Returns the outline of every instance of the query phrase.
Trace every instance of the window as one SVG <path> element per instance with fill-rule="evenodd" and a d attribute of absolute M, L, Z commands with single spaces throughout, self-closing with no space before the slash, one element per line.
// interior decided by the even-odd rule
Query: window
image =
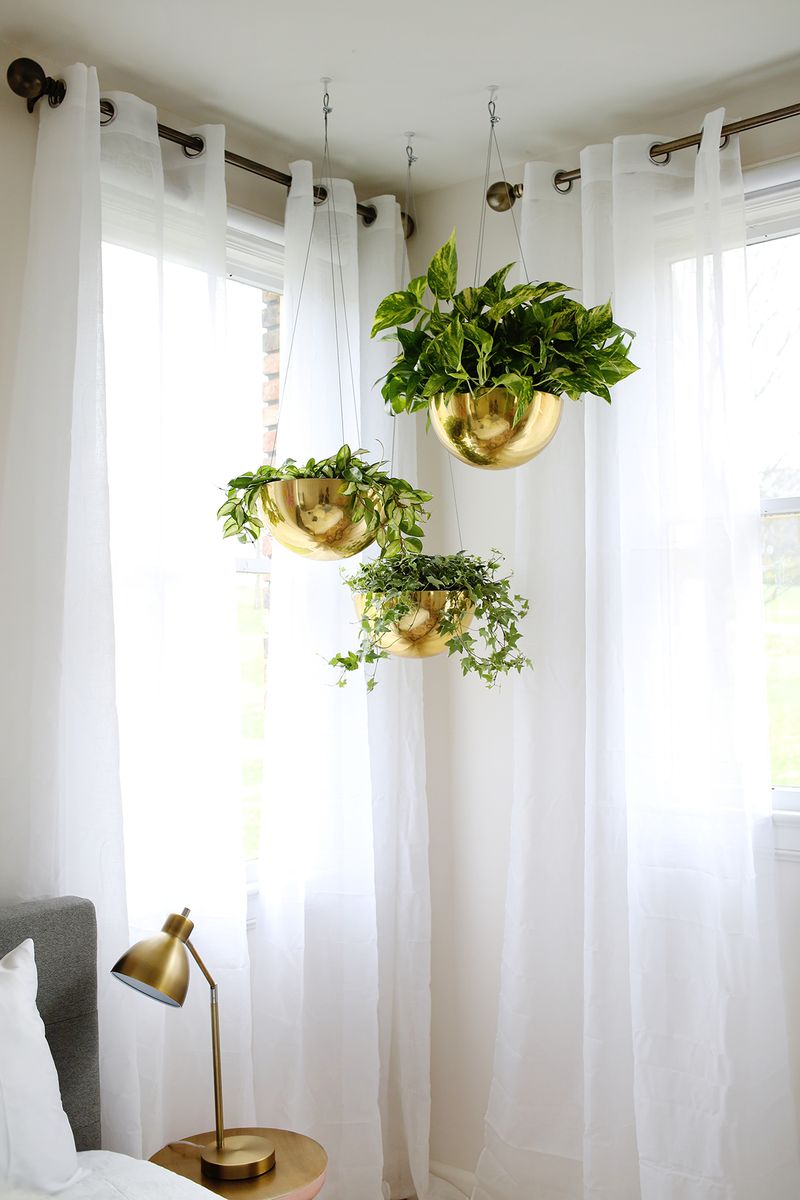
<path fill-rule="evenodd" d="M 241 442 L 246 459 L 234 469 L 255 469 L 274 448 L 278 415 L 281 322 L 282 246 L 275 240 L 277 232 L 263 221 L 234 211 L 229 217 L 227 307 L 227 374 L 242 421 L 243 435 Z M 246 858 L 252 862 L 258 853 L 261 801 L 265 767 L 264 748 L 271 539 L 266 533 L 255 547 L 235 543 L 241 699 L 241 776 Z"/>
<path fill-rule="evenodd" d="M 186 531 L 162 522 L 158 488 L 149 490 L 148 521 L 140 520 L 139 457 L 152 461 L 149 440 L 162 421 L 168 425 L 170 460 L 163 472 L 168 510 L 174 496 L 174 463 L 179 461 L 188 423 L 195 419 L 196 400 L 207 388 L 202 355 L 187 360 L 180 348 L 195 344 L 208 307 L 206 275 L 166 257 L 163 272 L 163 305 L 157 312 L 152 297 L 159 294 L 157 261 L 151 254 L 135 249 L 126 227 L 117 241 L 106 241 L 103 252 L 104 317 L 109 414 L 109 451 L 116 609 L 118 628 L 118 677 L 123 683 L 118 702 L 126 731 L 135 727 L 134 747 L 146 736 L 148 673 L 144 655 L 136 653 L 142 638 L 156 648 L 164 634 L 155 614 L 160 603 L 169 613 L 171 699 L 178 708 L 182 697 L 179 653 L 195 655 L 208 630 L 192 626 L 192 554 L 220 553 L 221 567 L 235 576 L 238 632 L 240 801 L 243 805 L 246 857 L 256 859 L 264 768 L 264 733 L 271 543 L 267 535 L 256 545 L 243 545 L 232 539 L 223 544 L 213 522 L 203 521 L 203 540 L 188 549 Z M 281 229 L 247 214 L 229 212 L 224 360 L 225 446 L 215 458 L 214 472 L 221 468 L 220 487 L 234 473 L 257 467 L 274 446 L 278 410 L 283 246 Z M 177 401 L 165 418 L 161 408 L 161 378 Z M 236 647 L 219 642 L 218 653 L 228 668 Z M 123 748 L 129 776 L 138 770 L 136 754 Z M 160 569 L 169 574 L 167 602 L 159 590 Z M 146 789 L 146 781 L 137 777 L 130 790 Z M 154 556 L 148 552 L 151 542 L 161 547 Z M 188 731 L 186 753 L 194 732 Z"/>
<path fill-rule="evenodd" d="M 761 469 L 763 582 L 770 742 L 774 810 L 800 811 L 800 384 L 800 295 L 796 286 L 800 267 L 800 188 L 791 185 L 760 189 L 751 195 L 748 207 L 750 232 L 747 256 L 755 410 L 760 418 L 753 422 Z"/>

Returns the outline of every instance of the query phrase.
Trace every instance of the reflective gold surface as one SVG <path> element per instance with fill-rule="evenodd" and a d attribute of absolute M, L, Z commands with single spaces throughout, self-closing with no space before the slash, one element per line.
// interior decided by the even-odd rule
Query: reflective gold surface
<path fill-rule="evenodd" d="M 441 590 L 426 590 L 410 593 L 413 607 L 394 627 L 394 632 L 384 635 L 380 641 L 381 647 L 398 656 L 413 658 L 426 658 L 442 653 L 453 635 L 440 629 L 442 615 L 459 616 L 458 632 L 462 632 L 469 627 L 474 616 L 474 606 L 467 603 L 464 592 Z M 357 612 L 362 616 L 366 606 L 366 598 L 356 593 L 354 599 Z M 380 599 L 375 597 L 370 600 L 370 608 L 380 603 Z"/>
<path fill-rule="evenodd" d="M 214 1178 L 232 1180 L 253 1178 L 264 1174 L 275 1166 L 276 1158 L 274 1145 L 270 1140 L 252 1133 L 233 1135 L 226 1133 L 222 1148 L 217 1147 L 216 1142 L 211 1142 L 204 1147 L 201 1154 L 201 1170 L 203 1175 Z"/>
<path fill-rule="evenodd" d="M 520 420 L 514 425 L 515 397 L 504 387 L 478 389 L 475 394 L 458 393 L 447 399 L 440 396 L 432 397 L 429 406 L 430 421 L 439 439 L 449 452 L 466 464 L 488 469 L 509 469 L 526 463 L 545 448 L 556 433 L 562 414 L 563 398 L 544 392 L 535 392 L 530 407 Z"/>
<path fill-rule="evenodd" d="M 327 1156 L 323 1148 L 313 1139 L 291 1131 L 273 1128 L 233 1128 L 226 1132 L 226 1142 L 232 1137 L 253 1135 L 265 1138 L 275 1146 L 276 1162 L 274 1169 L 259 1176 L 229 1182 L 201 1173 L 201 1155 L 214 1134 L 208 1132 L 195 1134 L 166 1146 L 153 1156 L 151 1161 L 202 1186 L 210 1193 L 238 1200 L 311 1200 L 324 1185 L 327 1165 Z"/>
<path fill-rule="evenodd" d="M 368 530 L 364 520 L 354 523 L 351 518 L 352 497 L 342 493 L 342 480 L 314 479 L 296 479 L 269 483 L 261 489 L 262 510 L 273 535 L 280 544 L 298 554 L 316 561 L 345 559 L 358 553 L 372 543 L 376 534 Z"/>
<path fill-rule="evenodd" d="M 182 1006 L 187 993 L 189 982 L 189 960 L 185 944 L 193 928 L 191 920 L 184 914 L 169 914 L 160 933 L 135 943 L 118 961 L 112 969 L 112 974 L 122 982 L 146 995 L 172 1006 Z"/>

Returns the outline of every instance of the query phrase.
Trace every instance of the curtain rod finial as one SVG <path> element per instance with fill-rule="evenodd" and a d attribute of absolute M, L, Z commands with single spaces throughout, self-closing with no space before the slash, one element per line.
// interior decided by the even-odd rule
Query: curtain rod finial
<path fill-rule="evenodd" d="M 47 94 L 50 107 L 57 107 L 63 100 L 66 93 L 66 86 L 63 80 L 57 80 L 47 76 L 40 64 L 29 58 L 20 58 L 13 61 L 7 69 L 7 81 L 12 91 L 26 100 L 28 112 L 32 113 L 38 100 Z"/>

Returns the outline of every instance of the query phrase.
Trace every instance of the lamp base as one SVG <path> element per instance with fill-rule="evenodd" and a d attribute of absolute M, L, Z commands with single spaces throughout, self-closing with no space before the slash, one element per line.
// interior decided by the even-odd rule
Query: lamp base
<path fill-rule="evenodd" d="M 201 1156 L 201 1169 L 203 1174 L 212 1178 L 232 1180 L 253 1178 L 266 1173 L 275 1167 L 275 1151 L 272 1142 L 254 1134 L 225 1136 L 223 1147 L 218 1149 L 215 1141 L 204 1147 Z"/>

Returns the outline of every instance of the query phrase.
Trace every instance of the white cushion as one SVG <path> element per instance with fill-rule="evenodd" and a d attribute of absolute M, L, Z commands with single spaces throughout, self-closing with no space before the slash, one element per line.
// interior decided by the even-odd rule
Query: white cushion
<path fill-rule="evenodd" d="M 62 1106 L 57 1072 L 45 1036 L 44 1026 L 36 1006 L 38 981 L 32 940 L 28 939 L 0 960 L 0 1184 L 55 1193 L 74 1183 L 79 1174 L 75 1144 L 71 1128 Z"/>

